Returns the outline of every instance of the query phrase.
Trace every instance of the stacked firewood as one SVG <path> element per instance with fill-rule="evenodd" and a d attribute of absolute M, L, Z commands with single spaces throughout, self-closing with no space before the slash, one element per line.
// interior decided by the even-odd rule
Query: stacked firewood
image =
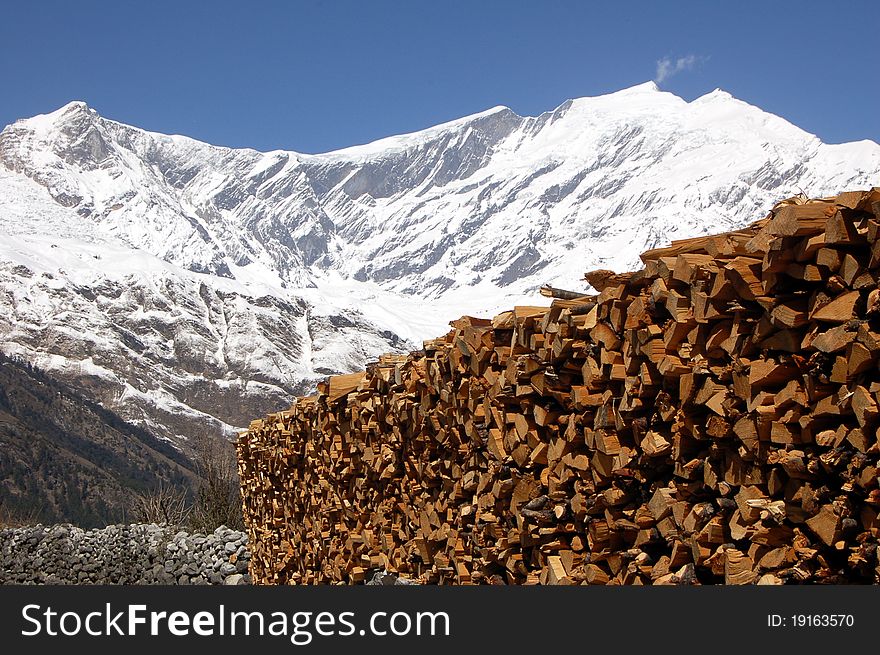
<path fill-rule="evenodd" d="M 330 378 L 314 397 L 298 398 L 290 409 L 254 422 L 237 443 L 245 516 L 249 528 L 254 580 L 263 583 L 357 583 L 378 568 L 429 584 L 777 584 L 787 582 L 878 582 L 880 373 L 880 188 L 821 200 L 791 199 L 778 204 L 767 217 L 740 231 L 679 241 L 643 254 L 644 269 L 633 273 L 591 272 L 585 277 L 597 293 L 588 295 L 545 287 L 551 307 L 517 307 L 490 320 L 465 317 L 451 323 L 453 330 L 410 356 L 385 356 L 364 372 Z"/>

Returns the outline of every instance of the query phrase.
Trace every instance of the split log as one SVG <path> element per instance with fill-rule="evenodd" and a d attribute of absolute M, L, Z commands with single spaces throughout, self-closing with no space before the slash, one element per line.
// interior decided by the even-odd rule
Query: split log
<path fill-rule="evenodd" d="M 332 377 L 319 384 L 316 395 L 297 399 L 290 408 L 253 422 L 237 443 L 243 510 L 252 546 L 251 574 L 261 584 L 359 584 L 377 569 L 428 584 L 776 584 L 784 582 L 880 582 L 876 543 L 880 535 L 880 443 L 880 293 L 875 276 L 880 265 L 880 188 L 816 200 L 790 199 L 744 230 L 680 241 L 642 254 L 645 269 L 631 274 L 597 270 L 585 276 L 599 296 L 544 287 L 552 306 L 520 306 L 490 319 L 466 317 L 450 322 L 451 331 L 408 356 L 384 356 L 361 372 Z"/>

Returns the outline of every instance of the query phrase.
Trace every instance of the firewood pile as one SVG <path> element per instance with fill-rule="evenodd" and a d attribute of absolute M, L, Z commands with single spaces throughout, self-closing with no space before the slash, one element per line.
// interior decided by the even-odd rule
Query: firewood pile
<path fill-rule="evenodd" d="M 466 316 L 451 323 L 452 331 L 409 356 L 385 356 L 362 373 L 332 377 L 320 386 L 318 396 L 296 399 L 291 408 L 253 422 L 237 443 L 254 582 L 269 584 L 358 583 L 377 568 L 428 584 L 683 584 L 878 583 L 879 498 L 877 429 L 880 424 L 880 188 L 818 200 L 788 199 L 745 230 L 679 241 L 643 254 L 644 269 L 633 273 L 591 272 L 585 278 L 597 293 L 589 295 L 545 287 L 550 307 L 517 307 L 490 320 Z"/>

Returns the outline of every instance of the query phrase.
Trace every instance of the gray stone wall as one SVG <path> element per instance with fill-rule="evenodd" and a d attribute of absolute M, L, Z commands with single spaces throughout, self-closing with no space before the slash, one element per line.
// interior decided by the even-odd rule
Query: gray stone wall
<path fill-rule="evenodd" d="M 153 524 L 112 525 L 102 529 L 85 530 L 71 525 L 38 526 L 0 530 L 0 584 L 249 584 L 248 565 L 250 558 L 245 533 L 222 527 L 209 534 L 191 533 Z"/>

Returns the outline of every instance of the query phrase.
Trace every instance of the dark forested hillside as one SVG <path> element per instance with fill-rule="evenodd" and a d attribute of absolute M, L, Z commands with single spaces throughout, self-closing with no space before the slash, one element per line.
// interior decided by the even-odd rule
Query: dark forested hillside
<path fill-rule="evenodd" d="M 69 522 L 88 527 L 134 518 L 131 514 L 132 500 L 136 493 L 165 485 L 189 487 L 193 475 L 191 463 L 180 451 L 83 397 L 73 389 L 28 364 L 0 354 L 0 508 L 7 516 L 24 517 L 44 522 Z"/>

